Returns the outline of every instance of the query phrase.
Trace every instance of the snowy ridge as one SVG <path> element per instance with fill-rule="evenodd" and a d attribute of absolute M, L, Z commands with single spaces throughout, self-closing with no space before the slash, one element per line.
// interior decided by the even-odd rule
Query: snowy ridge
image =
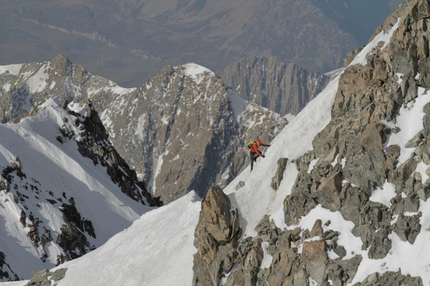
<path fill-rule="evenodd" d="M 76 142 L 68 139 L 63 144 L 56 140 L 60 128 L 65 121 L 68 129 L 78 135 L 78 130 L 71 124 L 74 119 L 53 100 L 41 106 L 38 116 L 26 118 L 18 124 L 0 124 L 1 141 L 0 146 L 0 165 L 1 169 L 11 165 L 17 156 L 21 160 L 23 177 L 15 172 L 9 173 L 11 183 L 9 192 L 3 188 L 0 192 L 0 214 L 4 219 L 1 250 L 5 253 L 8 265 L 19 277 L 30 278 L 35 268 L 49 268 L 56 265 L 59 255 L 63 254 L 56 240 L 64 223 L 62 211 L 63 204 L 69 205 L 73 202 L 84 221 L 91 222 L 96 236 L 87 235 L 88 244 L 96 248 L 105 243 L 108 238 L 128 226 L 143 213 L 151 209 L 136 202 L 124 195 L 116 184 L 114 184 L 103 166 L 94 166 L 93 162 L 79 153 Z M 33 243 L 28 234 L 31 225 L 37 225 L 38 237 L 47 239 L 46 245 Z M 22 227 L 18 221 L 24 212 L 27 227 Z M 22 244 L 25 248 L 17 246 Z"/>

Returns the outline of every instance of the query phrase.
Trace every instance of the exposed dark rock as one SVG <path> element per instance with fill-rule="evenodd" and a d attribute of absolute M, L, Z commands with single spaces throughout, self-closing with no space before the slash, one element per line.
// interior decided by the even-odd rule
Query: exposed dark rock
<path fill-rule="evenodd" d="M 430 187 L 428 186 L 427 186 L 422 189 L 420 189 L 417 193 L 418 196 L 421 200 L 426 201 L 427 201 L 427 200 L 430 196 Z"/>
<path fill-rule="evenodd" d="M 337 173 L 322 181 L 318 188 L 316 193 L 316 197 L 318 201 L 323 207 L 328 209 L 332 211 L 336 211 L 340 209 L 341 204 L 339 195 L 342 189 L 342 173 Z"/>
<path fill-rule="evenodd" d="M 351 282 L 357 271 L 358 267 L 362 260 L 362 256 L 358 255 L 348 260 L 338 259 L 334 261 L 330 261 L 330 262 L 327 266 L 326 272 L 327 276 L 327 279 L 332 281 L 332 285 L 337 286 L 346 285 Z"/>
<path fill-rule="evenodd" d="M 88 111 L 87 115 L 83 119 L 79 115 L 70 110 L 67 112 L 74 114 L 77 118 L 74 124 L 81 130 L 79 134 L 81 138 L 78 142 L 78 150 L 82 155 L 91 159 L 95 165 L 100 164 L 106 167 L 107 171 L 113 182 L 117 183 L 120 187 L 122 192 L 134 200 L 150 206 L 162 205 L 159 198 L 154 198 L 147 190 L 145 183 L 137 179 L 136 172 L 130 168 L 126 162 L 121 157 L 109 142 L 107 132 L 100 119 L 97 112 L 93 109 L 91 101 L 87 101 Z M 69 137 L 73 135 L 64 127 L 63 133 Z"/>
<path fill-rule="evenodd" d="M 409 275 L 403 275 L 399 272 L 394 272 L 390 271 L 386 272 L 382 275 L 378 273 L 374 273 L 370 275 L 362 282 L 354 284 L 356 286 L 372 286 L 393 285 L 405 285 L 418 286 L 422 286 L 423 284 L 421 277 L 412 277 Z"/>
<path fill-rule="evenodd" d="M 241 181 L 236 185 L 235 189 L 237 190 L 243 187 L 244 185 L 245 187 L 245 182 Z"/>
<path fill-rule="evenodd" d="M 310 232 L 310 236 L 311 238 L 315 237 L 319 237 L 322 238 L 323 236 L 322 222 L 319 218 L 318 220 L 316 220 L 312 229 Z"/>
<path fill-rule="evenodd" d="M 401 239 L 404 241 L 408 241 L 409 243 L 414 244 L 416 238 L 419 233 L 420 233 L 421 229 L 420 219 L 422 214 L 418 213 L 417 215 L 411 216 L 406 216 L 402 214 L 400 215 L 399 216 L 394 226 L 394 230 L 399 237 Z"/>
<path fill-rule="evenodd" d="M 390 239 L 388 237 L 389 231 L 386 229 L 381 229 L 378 231 L 370 234 L 370 241 L 368 240 L 370 244 L 370 246 L 368 254 L 369 258 L 374 259 L 380 259 L 385 257 L 388 253 L 391 248 L 392 243 Z"/>
<path fill-rule="evenodd" d="M 82 218 L 75 205 L 74 204 L 70 205 L 64 204 L 59 208 L 63 213 L 63 218 L 66 224 L 62 225 L 61 232 L 58 236 L 56 241 L 59 245 L 64 251 L 66 255 L 57 258 L 62 262 L 77 258 L 85 254 L 90 251 L 95 249 L 95 246 L 91 245 L 88 241 L 84 233 L 87 233 L 95 238 L 95 233 L 91 221 Z"/>
<path fill-rule="evenodd" d="M 342 205 L 340 210 L 342 214 L 345 219 L 353 222 L 356 226 L 363 222 L 362 218 L 365 211 L 365 206 L 369 199 L 369 195 L 367 192 L 360 189 L 349 184 L 345 184 L 342 189 L 341 197 L 342 199 Z"/>
<path fill-rule="evenodd" d="M 273 178 L 272 177 L 272 182 L 271 187 L 275 190 L 277 190 L 279 187 L 283 178 L 284 173 L 288 162 L 288 158 L 282 158 L 278 160 L 278 167 L 276 172 Z"/>
<path fill-rule="evenodd" d="M 285 281 L 289 276 L 293 276 L 296 283 L 303 278 L 303 277 L 295 272 L 300 257 L 297 248 L 292 247 L 291 242 L 291 232 L 285 231 L 280 233 L 276 242 L 276 249 L 274 253 L 272 253 L 273 259 L 272 263 L 270 267 L 265 274 L 265 279 L 269 285 L 278 285 Z M 298 274 L 300 277 L 294 277 Z M 307 273 L 305 277 L 307 278 Z"/>
<path fill-rule="evenodd" d="M 46 269 L 38 270 L 39 271 L 34 271 L 34 275 L 33 278 L 24 286 L 48 286 L 53 285 L 52 282 L 53 281 L 57 282 L 64 278 L 67 271 L 67 268 L 61 268 L 54 271 L 56 272 L 51 272 Z"/>
<path fill-rule="evenodd" d="M 317 204 L 313 198 L 312 198 L 308 189 L 296 189 L 298 190 L 293 190 L 291 195 L 287 196 L 284 202 L 285 222 L 290 225 L 297 224 L 298 220 L 303 216 L 307 214 L 310 210 L 314 208 Z"/>
<path fill-rule="evenodd" d="M 338 88 L 331 111 L 331 120 L 312 142 L 313 150 L 296 159 L 298 174 L 295 184 L 283 204 L 285 223 L 290 227 L 297 226 L 301 219 L 318 205 L 333 212 L 340 211 L 344 219 L 354 223 L 352 234 L 361 238 L 362 249 L 367 251 L 370 259 L 383 259 L 392 249 L 391 234 L 396 233 L 402 240 L 413 244 L 421 230 L 420 219 L 420 200 L 428 200 L 430 180 L 423 182 L 422 165 L 430 162 L 430 103 L 424 107 L 423 127 L 405 146 L 413 151 L 411 156 L 399 163 L 401 148 L 396 145 L 387 146 L 388 138 L 402 131 L 396 121 L 402 107 L 411 107 L 418 95 L 419 88 L 430 89 L 429 29 L 426 19 L 430 19 L 430 3 L 423 0 L 405 1 L 375 33 L 390 31 L 397 22 L 399 27 L 393 32 L 390 42 L 380 43 L 367 55 L 365 62 L 347 67 L 340 76 Z M 330 229 L 330 223 L 323 227 L 321 221 L 316 220 L 312 229 L 281 230 L 270 222 L 270 217 L 265 216 L 256 228 L 258 234 L 252 241 L 256 243 L 261 239 L 271 260 L 270 266 L 257 272 L 257 285 L 309 285 L 309 279 L 315 280 L 318 285 L 346 285 L 351 283 L 362 260 L 359 255 L 345 261 L 346 245 L 339 245 L 338 233 Z M 383 275 L 374 274 L 358 285 L 421 285 L 423 280 L 390 272 Z M 390 207 L 368 198 L 388 184 L 394 185 L 395 196 L 390 200 Z M 245 285 L 245 277 L 254 272 L 239 265 L 228 276 L 229 285 Z M 329 251 L 336 253 L 340 258 L 331 258 Z M 302 254 L 297 251 L 301 246 Z M 247 247 L 252 243 L 247 240 Z"/>
<path fill-rule="evenodd" d="M 279 233 L 279 229 L 276 226 L 273 221 L 270 221 L 269 215 L 265 215 L 258 225 L 257 225 L 255 229 L 257 232 L 259 237 L 264 241 L 270 242 L 270 245 L 273 245 L 277 241 Z"/>

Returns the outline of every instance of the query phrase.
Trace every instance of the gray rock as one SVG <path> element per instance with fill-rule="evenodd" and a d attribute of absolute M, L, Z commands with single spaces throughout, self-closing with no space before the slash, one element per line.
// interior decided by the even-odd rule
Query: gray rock
<path fill-rule="evenodd" d="M 427 200 L 430 196 L 430 187 L 428 186 L 425 187 L 421 189 L 417 192 L 419 198 L 424 201 L 428 201 Z"/>
<path fill-rule="evenodd" d="M 277 163 L 278 163 L 278 167 L 276 172 L 273 178 L 272 179 L 272 183 L 271 185 L 272 189 L 277 190 L 278 190 L 279 187 L 283 178 L 284 173 L 286 168 L 287 162 L 288 164 L 288 159 L 286 158 L 280 158 Z"/>
<path fill-rule="evenodd" d="M 287 197 L 284 201 L 285 222 L 290 225 L 297 224 L 299 218 L 306 214 L 318 204 L 315 201 L 310 195 L 309 193 L 307 194 L 305 189 L 296 189 L 298 190 L 293 190 L 291 195 L 287 196 Z"/>
<path fill-rule="evenodd" d="M 394 230 L 399 237 L 400 238 L 404 241 L 408 241 L 409 243 L 413 244 L 417 236 L 420 232 L 421 230 L 421 226 L 420 221 L 421 213 L 417 213 L 419 214 L 412 216 L 408 216 L 400 215 L 397 220 L 394 226 Z"/>
<path fill-rule="evenodd" d="M 382 275 L 378 273 L 372 273 L 362 282 L 354 284 L 356 286 L 366 286 L 387 285 L 399 285 L 422 286 L 423 284 L 421 277 L 412 277 L 409 275 L 403 275 L 399 272 L 394 272 L 390 271 L 386 272 Z"/>
<path fill-rule="evenodd" d="M 323 181 L 322 181 L 317 190 L 316 194 L 318 202 L 324 207 L 332 211 L 337 211 L 340 207 L 340 199 L 339 195 L 341 191 L 342 187 L 342 173 L 336 173 L 331 176 Z"/>
<path fill-rule="evenodd" d="M 67 268 L 60 268 L 62 269 L 58 269 L 53 273 L 45 269 L 34 271 L 34 274 L 33 278 L 24 286 L 49 286 L 53 285 L 51 281 L 59 281 L 64 278 L 67 270 Z"/>
<path fill-rule="evenodd" d="M 413 213 L 418 212 L 420 204 L 420 201 L 418 195 L 414 193 L 413 193 L 409 195 L 404 199 L 404 206 L 403 208 L 404 212 L 411 212 Z"/>
<path fill-rule="evenodd" d="M 326 275 L 327 273 L 327 279 L 332 281 L 332 285 L 337 286 L 346 285 L 351 282 L 356 273 L 359 266 L 362 260 L 362 256 L 358 255 L 348 260 L 338 259 L 329 262 L 327 266 Z"/>
<path fill-rule="evenodd" d="M 318 220 L 316 220 L 312 229 L 310 233 L 310 236 L 311 238 L 316 237 L 321 237 L 322 239 L 323 235 L 322 222 L 319 218 Z"/>
<path fill-rule="evenodd" d="M 311 277 L 319 284 L 326 280 L 325 276 L 326 266 L 328 259 L 326 251 L 326 245 L 325 241 L 322 240 L 318 241 L 312 241 L 303 243 L 303 248 L 302 261 L 308 272 L 310 277 Z"/>
<path fill-rule="evenodd" d="M 388 253 L 391 248 L 392 244 L 391 240 L 388 237 L 389 232 L 385 229 L 383 228 L 376 232 L 371 236 L 370 246 L 368 254 L 369 258 L 374 259 L 380 259 L 385 257 Z"/>
<path fill-rule="evenodd" d="M 243 187 L 244 185 L 245 187 L 245 182 L 241 181 L 236 185 L 235 189 L 237 190 Z"/>
<path fill-rule="evenodd" d="M 194 256 L 194 262 L 193 269 L 194 273 L 193 280 L 193 285 L 218 285 L 223 272 L 229 272 L 233 266 L 241 250 L 237 249 L 238 243 L 237 241 L 241 234 L 241 230 L 239 226 L 239 217 L 236 209 L 232 218 L 230 211 L 231 204 L 228 197 L 219 186 L 215 186 L 210 188 L 206 196 L 201 203 L 202 207 L 198 223 L 196 227 L 194 244 L 198 251 Z"/>
<path fill-rule="evenodd" d="M 270 217 L 266 214 L 256 227 L 255 229 L 258 233 L 258 237 L 262 239 L 264 241 L 273 242 L 277 240 L 278 239 L 279 231 L 274 222 L 270 221 Z"/>

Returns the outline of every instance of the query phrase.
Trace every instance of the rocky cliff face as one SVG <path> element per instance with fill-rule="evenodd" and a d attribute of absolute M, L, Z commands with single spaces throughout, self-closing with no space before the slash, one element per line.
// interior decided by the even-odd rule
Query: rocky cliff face
<path fill-rule="evenodd" d="M 154 198 L 148 191 L 145 182 L 138 179 L 135 171 L 131 169 L 108 140 L 108 134 L 96 110 L 94 109 L 91 101 L 77 103 L 72 103 L 72 106 L 78 105 L 80 109 L 83 108 L 87 110 L 84 116 L 69 109 L 68 112 L 77 118 L 73 123 L 78 125 L 76 127 L 80 130 L 78 144 L 78 150 L 83 156 L 92 159 L 94 165 L 100 164 L 107 168 L 107 172 L 114 183 L 119 185 L 122 192 L 132 199 L 145 205 L 154 206 L 161 206 L 159 198 Z M 64 124 L 62 129 L 60 129 L 61 133 L 56 139 L 62 141 L 64 136 L 69 137 L 71 136 L 70 132 Z"/>
<path fill-rule="evenodd" d="M 222 80 L 209 71 L 193 75 L 185 68 L 166 67 L 149 83 L 137 91 L 140 104 L 127 104 L 122 110 L 129 110 L 129 117 L 122 117 L 125 123 L 118 126 L 130 126 L 131 128 L 120 130 L 122 136 L 111 136 L 113 142 L 119 142 L 129 153 L 130 163 L 144 174 L 144 180 L 150 184 L 156 195 L 161 197 L 167 203 L 193 189 L 197 191 L 200 195 L 204 195 L 208 187 L 213 184 L 225 185 L 247 164 L 247 154 L 243 144 L 253 136 L 269 141 L 287 123 L 280 116 L 268 110 L 241 100 L 233 91 L 226 88 Z M 120 121 L 113 107 L 103 113 L 103 119 L 109 118 L 110 123 Z"/>
<path fill-rule="evenodd" d="M 284 116 L 289 113 L 295 115 L 326 86 L 329 81 L 330 77 L 316 72 L 310 72 L 292 62 L 287 64 L 275 57 L 271 57 L 263 58 L 251 58 L 243 59 L 229 66 L 218 72 L 219 76 L 224 79 L 227 84 L 235 89 L 245 100 L 256 103 Z"/>
<path fill-rule="evenodd" d="M 429 198 L 429 187 L 428 170 L 430 162 L 428 149 L 430 108 L 428 102 L 420 112 L 424 112 L 422 128 L 405 146 L 395 141 L 396 135 L 403 131 L 396 120 L 403 111 L 413 108 L 430 87 L 429 74 L 429 33 L 430 2 L 421 0 L 414 0 L 401 5 L 385 22 L 375 34 L 372 42 L 362 50 L 340 76 L 338 89 L 332 109 L 332 120 L 313 140 L 313 149 L 295 161 L 299 173 L 292 191 L 284 200 L 284 219 L 288 226 L 297 225 L 298 221 L 318 205 L 333 212 L 340 212 L 344 219 L 353 222 L 352 234 L 360 239 L 368 257 L 354 254 L 346 259 L 346 250 L 338 243 L 339 233 L 328 229 L 330 222 L 323 226 L 321 220 L 316 220 L 311 231 L 304 231 L 298 227 L 288 230 L 279 228 L 265 216 L 256 229 L 258 236 L 251 238 L 242 238 L 237 244 L 247 244 L 250 256 L 252 244 L 261 245 L 261 241 L 268 244 L 267 250 L 273 258 L 269 267 L 261 268 L 261 260 L 255 259 L 255 265 L 247 264 L 247 253 L 236 261 L 232 271 L 219 270 L 218 281 L 223 281 L 224 285 L 310 285 L 310 281 L 319 285 L 345 285 L 352 282 L 362 259 L 382 259 L 388 255 L 393 246 L 391 234 L 395 234 L 403 241 L 413 244 L 418 234 L 422 231 L 420 205 Z M 383 276 L 375 272 L 358 285 L 423 285 L 421 278 L 408 276 L 400 272 L 386 272 Z M 377 189 L 382 189 L 385 184 L 392 184 L 395 192 L 388 204 L 369 199 Z M 245 283 L 245 277 L 254 278 Z M 198 259 L 193 267 L 198 268 Z M 215 258 L 223 257 L 220 252 Z M 229 276 L 222 280 L 222 275 Z"/>
<path fill-rule="evenodd" d="M 270 141 L 287 122 L 278 114 L 254 104 L 242 100 L 217 77 L 210 71 L 200 66 L 192 64 L 177 67 L 167 66 L 143 86 L 137 88 L 125 89 L 119 87 L 109 80 L 89 74 L 82 66 L 72 64 L 66 57 L 58 56 L 51 62 L 6 66 L 0 69 L 1 98 L 0 103 L 0 118 L 2 122 L 12 121 L 37 111 L 37 107 L 50 97 L 57 97 L 66 102 L 90 99 L 94 108 L 98 113 L 109 135 L 109 140 L 125 161 L 140 174 L 141 179 L 146 182 L 149 190 L 156 190 L 155 196 L 161 196 L 162 201 L 169 202 L 193 189 L 202 196 L 212 184 L 226 185 L 247 163 L 247 150 L 243 147 L 249 139 L 260 138 L 265 141 Z"/>

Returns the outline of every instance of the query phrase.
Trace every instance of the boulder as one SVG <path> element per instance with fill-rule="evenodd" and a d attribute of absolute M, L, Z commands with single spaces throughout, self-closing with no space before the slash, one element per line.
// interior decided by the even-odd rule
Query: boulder
<path fill-rule="evenodd" d="M 323 181 L 318 188 L 316 194 L 318 202 L 324 207 L 332 211 L 337 211 L 340 207 L 340 199 L 339 194 L 342 188 L 342 173 L 338 172 Z"/>
<path fill-rule="evenodd" d="M 394 231 L 399 237 L 401 239 L 404 241 L 407 241 L 413 245 L 417 236 L 420 232 L 421 230 L 421 226 L 420 222 L 421 212 L 416 215 L 412 216 L 405 216 L 401 214 L 398 218 L 394 226 Z"/>
<path fill-rule="evenodd" d="M 325 273 L 328 261 L 328 257 L 326 251 L 326 245 L 325 241 L 321 240 L 319 241 L 314 241 L 304 242 L 303 247 L 302 260 L 304 265 L 308 272 L 310 277 L 315 280 L 320 285 L 325 279 Z"/>

